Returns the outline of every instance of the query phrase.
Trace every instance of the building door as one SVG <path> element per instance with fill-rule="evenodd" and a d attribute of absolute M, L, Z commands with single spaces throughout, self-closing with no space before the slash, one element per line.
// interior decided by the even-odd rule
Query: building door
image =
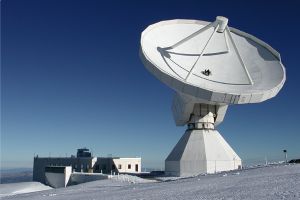
<path fill-rule="evenodd" d="M 138 172 L 138 164 L 136 164 L 135 167 L 135 171 Z"/>

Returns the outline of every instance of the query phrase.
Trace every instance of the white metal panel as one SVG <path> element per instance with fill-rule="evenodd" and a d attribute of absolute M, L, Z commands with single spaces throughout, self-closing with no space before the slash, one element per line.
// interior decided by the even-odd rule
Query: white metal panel
<path fill-rule="evenodd" d="M 263 97 L 263 94 L 254 94 L 256 93 L 252 94 L 250 101 L 250 103 L 254 103 L 261 102 Z"/>
<path fill-rule="evenodd" d="M 232 99 L 234 95 L 228 94 L 226 94 L 224 101 L 224 103 L 230 104 Z"/>
<path fill-rule="evenodd" d="M 240 104 L 244 104 L 249 103 L 250 99 L 251 99 L 251 95 L 244 94 L 240 96 L 238 103 Z"/>
<path fill-rule="evenodd" d="M 225 94 L 220 93 L 216 93 L 216 92 L 212 94 L 211 101 L 216 102 L 224 102 L 225 96 Z"/>

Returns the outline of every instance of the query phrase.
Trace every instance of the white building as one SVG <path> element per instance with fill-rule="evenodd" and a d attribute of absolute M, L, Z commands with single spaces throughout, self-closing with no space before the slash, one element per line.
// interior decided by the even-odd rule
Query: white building
<path fill-rule="evenodd" d="M 96 173 L 110 174 L 125 173 L 132 174 L 136 174 L 141 173 L 141 157 L 133 158 L 107 157 L 92 157 L 92 156 L 88 149 L 84 148 L 82 149 L 78 149 L 77 156 L 65 157 L 40 157 L 36 156 L 34 159 L 33 174 L 33 181 L 37 181 L 42 183 L 46 183 L 46 168 L 55 166 L 60 167 L 71 166 L 73 172 Z"/>

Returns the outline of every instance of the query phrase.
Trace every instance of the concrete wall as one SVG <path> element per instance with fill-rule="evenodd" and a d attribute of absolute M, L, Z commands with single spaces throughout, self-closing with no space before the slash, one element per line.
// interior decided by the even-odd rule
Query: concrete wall
<path fill-rule="evenodd" d="M 45 180 L 46 184 L 47 184 L 54 188 L 66 187 L 68 185 L 71 175 L 72 171 L 72 167 L 71 166 L 67 166 L 63 167 L 63 166 L 59 168 L 64 168 L 62 174 L 61 172 L 57 172 L 49 171 L 51 172 L 46 171 L 45 174 Z M 55 168 L 57 167 L 52 167 Z"/>
<path fill-rule="evenodd" d="M 69 183 L 70 178 L 72 173 L 72 167 L 71 166 L 67 166 L 65 169 L 65 182 L 64 187 L 66 187 Z"/>
<path fill-rule="evenodd" d="M 75 172 L 72 173 L 72 167 L 70 166 L 65 166 L 67 167 L 61 166 L 55 166 L 51 167 L 47 167 L 45 174 L 45 180 L 46 184 L 54 188 L 58 188 L 65 187 L 69 185 L 73 185 L 92 181 L 108 179 L 109 175 L 97 173 L 93 173 Z M 59 171 L 55 170 L 58 168 L 63 168 L 63 171 Z"/>
<path fill-rule="evenodd" d="M 108 175 L 104 174 L 94 173 L 82 173 L 74 172 L 76 173 L 72 173 L 70 183 L 70 185 L 83 183 L 88 182 L 99 180 L 101 180 L 108 179 Z"/>

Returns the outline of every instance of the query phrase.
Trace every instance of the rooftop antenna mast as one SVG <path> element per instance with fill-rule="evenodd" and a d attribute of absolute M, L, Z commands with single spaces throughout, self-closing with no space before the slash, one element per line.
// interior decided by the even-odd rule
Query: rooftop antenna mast
<path fill-rule="evenodd" d="M 287 150 L 284 149 L 283 151 L 285 158 L 285 162 L 287 165 Z"/>

